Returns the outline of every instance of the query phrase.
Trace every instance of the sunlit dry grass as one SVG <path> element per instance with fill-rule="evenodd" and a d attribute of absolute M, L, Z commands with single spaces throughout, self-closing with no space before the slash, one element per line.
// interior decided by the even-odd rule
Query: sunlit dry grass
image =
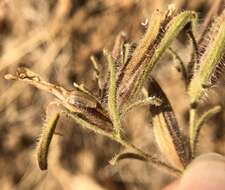
<path fill-rule="evenodd" d="M 45 115 L 44 111 L 50 98 L 50 96 L 31 87 L 18 83 L 12 83 L 3 79 L 4 74 L 14 72 L 18 66 L 27 66 L 49 81 L 71 88 L 74 81 L 83 82 L 91 89 L 95 89 L 90 56 L 94 55 L 99 59 L 103 59 L 99 56 L 104 47 L 111 49 L 116 36 L 122 30 L 127 31 L 130 41 L 138 41 L 143 31 L 141 24 L 156 8 L 165 9 L 171 1 L 162 0 L 154 1 L 137 0 L 111 1 L 98 0 L 94 1 L 83 1 L 61 0 L 56 1 L 34 0 L 22 0 L 18 1 L 4 0 L 0 3 L 0 77 L 0 112 L 1 116 L 0 127 L 0 167 L 2 171 L 0 175 L 0 182 L 2 190 L 13 189 L 94 189 L 116 189 L 120 190 L 127 189 L 159 189 L 171 180 L 172 178 L 145 164 L 133 161 L 125 161 L 120 166 L 114 167 L 109 166 L 108 162 L 115 152 L 119 150 L 118 146 L 102 137 L 96 136 L 76 127 L 73 123 L 66 119 L 60 120 L 58 132 L 63 135 L 55 135 L 49 157 L 50 163 L 48 172 L 41 173 L 37 166 L 35 155 L 35 146 Z M 184 101 L 185 96 L 184 89 L 181 82 L 177 82 L 180 77 L 176 70 L 159 65 L 160 71 L 157 77 L 168 95 L 177 114 L 179 123 L 183 126 L 187 123 L 187 115 L 186 111 L 188 103 Z M 135 144 L 147 150 L 157 152 L 151 130 L 148 126 L 146 108 L 139 108 L 131 112 L 125 129 Z M 216 118 L 217 124 L 211 122 L 209 127 L 203 130 L 202 136 L 207 136 L 201 146 L 201 151 L 212 150 L 223 153 L 224 140 L 223 133 L 224 114 L 220 113 Z M 176 0 L 177 7 L 184 9 L 193 9 L 200 12 L 200 23 L 209 10 L 211 15 L 215 15 L 215 9 L 210 9 L 216 2 L 212 0 L 206 1 L 202 0 L 194 1 Z M 178 40 L 173 44 L 174 48 L 184 52 L 183 60 L 188 60 L 185 46 L 188 42 L 183 42 L 181 35 Z M 223 97 L 224 91 L 220 89 L 220 95 L 216 94 L 211 104 L 217 103 Z M 163 59 L 171 63 L 170 55 L 165 55 Z M 138 175 L 139 171 L 143 175 Z"/>

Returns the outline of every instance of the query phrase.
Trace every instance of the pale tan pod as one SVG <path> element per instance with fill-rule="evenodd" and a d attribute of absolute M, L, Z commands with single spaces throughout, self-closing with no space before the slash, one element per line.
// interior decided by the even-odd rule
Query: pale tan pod
<path fill-rule="evenodd" d="M 160 150 L 166 157 L 169 162 L 174 166 L 180 169 L 183 169 L 184 167 L 178 155 L 174 145 L 173 140 L 168 130 L 168 126 L 167 125 L 164 117 L 163 114 L 159 114 L 159 115 L 153 118 L 153 131 L 155 138 L 155 139 Z"/>
<path fill-rule="evenodd" d="M 165 94 L 155 80 L 151 78 L 150 81 L 148 90 L 149 90 L 150 95 L 154 95 L 162 100 L 162 104 L 158 106 L 152 105 L 150 106 L 150 110 L 152 117 L 153 130 L 156 141 L 159 147 L 161 152 L 165 155 L 167 159 L 171 164 L 180 169 L 184 169 L 185 167 L 189 162 L 190 158 L 189 159 L 190 154 L 189 151 L 188 146 L 185 146 L 185 140 L 182 135 L 179 128 L 174 112 L 170 104 L 170 103 Z"/>

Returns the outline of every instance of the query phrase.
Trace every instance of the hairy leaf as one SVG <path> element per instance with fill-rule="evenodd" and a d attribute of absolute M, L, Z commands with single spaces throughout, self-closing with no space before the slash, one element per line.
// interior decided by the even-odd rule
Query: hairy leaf
<path fill-rule="evenodd" d="M 225 48 L 225 11 L 224 11 L 221 16 L 216 19 L 212 25 L 208 37 L 208 41 L 203 54 L 201 55 L 199 64 L 199 68 L 195 71 L 194 76 L 190 83 L 188 92 L 190 97 L 190 100 L 192 107 L 195 107 L 203 97 L 207 91 L 208 88 L 213 85 L 213 83 L 217 80 L 221 70 L 222 70 L 224 64 Z"/>
<path fill-rule="evenodd" d="M 49 148 L 52 138 L 53 137 L 56 126 L 59 119 L 59 113 L 53 113 L 48 119 L 47 123 L 44 127 L 41 135 L 40 140 L 37 147 L 37 153 L 38 163 L 41 170 L 46 170 L 48 166 L 47 160 L 48 162 L 48 156 Z"/>

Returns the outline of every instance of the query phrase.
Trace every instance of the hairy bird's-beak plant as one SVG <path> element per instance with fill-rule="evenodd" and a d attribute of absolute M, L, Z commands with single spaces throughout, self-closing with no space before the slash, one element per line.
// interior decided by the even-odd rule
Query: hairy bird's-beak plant
<path fill-rule="evenodd" d="M 176 176 L 180 176 L 190 162 L 194 159 L 199 135 L 202 125 L 215 114 L 221 111 L 221 107 L 219 105 L 208 110 L 199 117 L 197 114 L 199 104 L 209 88 L 213 86 L 217 80 L 222 67 L 224 63 L 225 41 L 225 11 L 217 18 L 212 22 L 211 27 L 208 32 L 204 32 L 203 40 L 200 44 L 195 39 L 193 30 L 197 24 L 197 14 L 193 11 L 186 11 L 178 12 L 173 5 L 170 5 L 167 11 L 163 12 L 157 10 L 152 13 L 145 35 L 136 47 L 126 41 L 124 34 L 120 34 L 111 53 L 107 50 L 104 50 L 105 61 L 108 66 L 108 71 L 105 82 L 98 81 L 99 93 L 97 96 L 82 85 L 74 84 L 74 90 L 68 90 L 60 86 L 55 85 L 42 80 L 40 76 L 26 68 L 19 68 L 14 76 L 9 74 L 5 76 L 6 79 L 23 81 L 28 83 L 55 96 L 57 100 L 56 105 L 59 106 L 61 111 L 52 114 L 48 117 L 48 121 L 44 128 L 38 145 L 37 156 L 40 169 L 44 170 L 47 169 L 47 161 L 48 151 L 58 120 L 61 115 L 66 115 L 81 126 L 89 129 L 100 135 L 107 137 L 123 146 L 124 150 L 113 158 L 110 163 L 114 164 L 124 159 L 136 159 L 148 162 Z M 165 51 L 169 51 L 180 65 L 182 76 L 185 82 L 190 100 L 190 117 L 189 136 L 185 136 L 179 128 L 173 109 L 166 95 L 155 79 L 150 74 Z M 142 105 L 148 106 L 152 117 L 148 119 L 152 125 L 155 138 L 160 150 L 165 156 L 168 162 L 160 160 L 151 154 L 143 151 L 130 142 L 123 133 L 123 123 L 121 122 L 125 114 L 132 109 Z M 172 42 L 182 30 L 189 35 L 193 43 L 193 55 L 192 60 L 189 65 L 185 65 L 182 60 L 170 46 Z M 99 80 L 100 70 L 97 62 L 94 57 L 90 57 L 94 67 L 95 77 Z M 148 92 L 148 96 L 145 95 L 143 89 Z M 145 89 L 146 84 L 149 88 Z"/>

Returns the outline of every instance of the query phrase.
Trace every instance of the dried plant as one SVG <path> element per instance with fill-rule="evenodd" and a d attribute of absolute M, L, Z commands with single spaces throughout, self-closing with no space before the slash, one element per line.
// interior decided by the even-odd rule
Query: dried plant
<path fill-rule="evenodd" d="M 221 106 L 215 106 L 199 116 L 197 114 L 199 106 L 207 91 L 217 82 L 224 65 L 225 35 L 225 11 L 217 18 L 212 23 L 210 29 L 202 34 L 199 41 L 195 40 L 194 31 L 197 21 L 197 14 L 193 11 L 186 11 L 178 12 L 173 5 L 170 5 L 167 11 L 163 12 L 157 10 L 151 15 L 146 33 L 136 48 L 131 44 L 127 42 L 125 33 L 119 34 L 111 55 L 108 50 L 104 50 L 105 60 L 108 66 L 108 73 L 103 82 L 100 78 L 101 69 L 95 58 L 91 57 L 94 68 L 96 80 L 99 88 L 98 94 L 94 94 L 82 85 L 74 84 L 74 90 L 68 90 L 60 86 L 55 85 L 42 80 L 40 76 L 26 68 L 19 68 L 14 76 L 9 74 L 5 76 L 6 79 L 23 81 L 28 83 L 55 96 L 58 101 L 54 104 L 60 108 L 60 113 L 52 113 L 42 133 L 38 147 L 38 161 L 41 170 L 47 169 L 47 159 L 49 146 L 55 130 L 59 115 L 65 115 L 72 119 L 81 126 L 89 129 L 100 135 L 107 137 L 123 146 L 124 150 L 113 158 L 110 163 L 114 164 L 124 159 L 135 159 L 148 162 L 176 176 L 180 176 L 190 162 L 195 158 L 195 154 L 200 131 L 203 124 L 214 115 L 221 111 Z M 153 69 L 162 55 L 167 50 L 172 54 L 174 58 L 178 63 L 190 100 L 190 117 L 189 136 L 185 136 L 178 125 L 173 109 L 166 95 L 160 86 L 154 78 L 150 76 Z M 168 163 L 161 160 L 149 153 L 147 153 L 137 147 L 128 140 L 123 132 L 123 124 L 122 120 L 127 113 L 132 109 L 142 105 L 148 106 L 152 117 L 149 121 L 152 124 L 154 133 L 158 146 L 167 159 Z M 182 30 L 188 35 L 193 43 L 193 52 L 191 60 L 189 64 L 185 65 L 183 61 L 170 46 L 172 42 Z M 145 83 L 149 84 L 146 94 Z"/>

